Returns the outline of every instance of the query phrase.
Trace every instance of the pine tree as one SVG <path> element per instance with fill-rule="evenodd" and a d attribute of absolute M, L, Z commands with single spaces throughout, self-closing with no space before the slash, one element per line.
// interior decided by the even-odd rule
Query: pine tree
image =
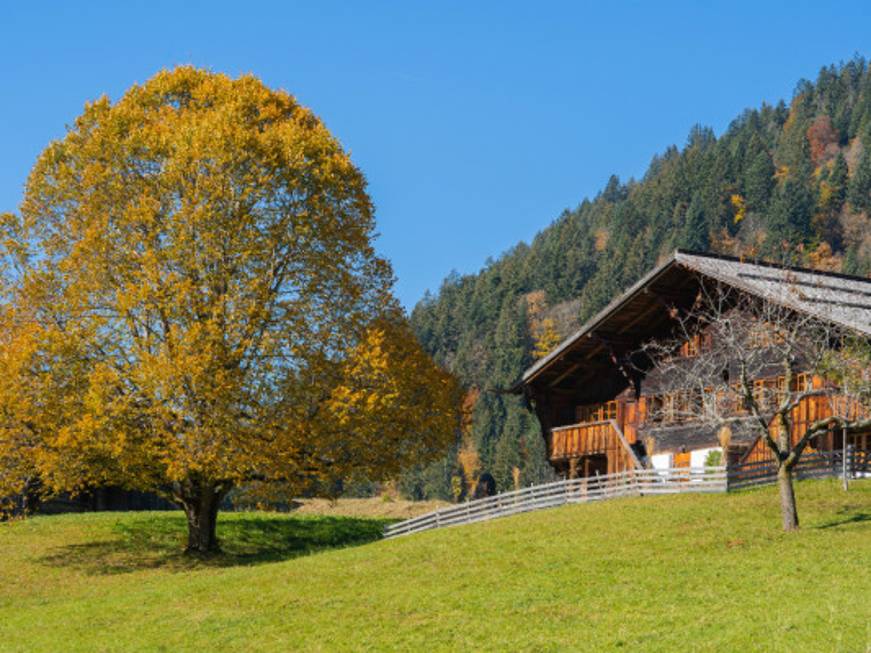
<path fill-rule="evenodd" d="M 707 223 L 701 198 L 699 194 L 694 194 L 690 203 L 686 210 L 679 240 L 679 246 L 690 250 L 699 251 L 708 251 L 710 243 Z"/>
<path fill-rule="evenodd" d="M 790 177 L 777 189 L 771 204 L 768 225 L 769 230 L 767 242 L 771 251 L 776 251 L 783 242 L 793 243 L 802 241 L 809 234 L 813 205 L 813 201 L 807 186 L 796 178 Z"/>
<path fill-rule="evenodd" d="M 753 158 L 744 175 L 744 195 L 751 211 L 762 211 L 767 207 L 774 185 L 774 178 L 775 168 L 770 156 L 766 151 L 759 151 Z"/>
<path fill-rule="evenodd" d="M 423 300 L 411 317 L 427 350 L 467 384 L 489 389 L 509 387 L 533 360 L 535 321 L 525 314 L 524 296 L 541 290 L 552 310 L 571 300 L 577 323 L 590 318 L 676 246 L 732 253 L 753 252 L 780 260 L 782 245 L 813 244 L 816 255 L 830 251 L 833 262 L 843 261 L 843 271 L 860 274 L 871 272 L 871 263 L 858 245 L 840 235 L 846 201 L 854 211 L 871 211 L 871 109 L 871 75 L 867 63 L 859 57 L 842 66 L 822 70 L 817 83 L 801 82 L 790 105 L 782 101 L 742 113 L 718 139 L 704 129 L 693 129 L 683 150 L 673 146 L 654 158 L 641 180 L 622 183 L 614 175 L 599 195 L 563 212 L 528 245 L 515 246 L 475 275 L 452 275 L 435 296 Z M 520 453 L 522 483 L 540 482 L 550 472 L 537 419 L 514 398 L 486 390 L 475 408 L 471 430 L 485 471 L 507 459 L 509 443 Z M 847 146 L 856 135 L 863 139 L 866 153 L 847 175 Z M 808 128 L 825 124 L 828 115 L 831 127 L 816 142 L 817 167 L 813 167 Z M 516 412 L 524 417 L 511 439 L 503 437 Z M 740 197 L 745 218 L 736 224 L 733 196 Z M 769 234 L 760 252 L 758 236 Z M 843 156 L 832 151 L 835 145 L 843 149 Z"/>
<path fill-rule="evenodd" d="M 828 207 L 833 211 L 839 211 L 841 208 L 847 196 L 848 180 L 848 167 L 843 154 L 839 152 L 834 162 L 828 181 L 831 194 L 831 199 Z"/>
<path fill-rule="evenodd" d="M 858 166 L 848 186 L 848 200 L 853 209 L 857 211 L 864 211 L 868 212 L 871 207 L 871 139 L 869 139 L 863 153 Z"/>

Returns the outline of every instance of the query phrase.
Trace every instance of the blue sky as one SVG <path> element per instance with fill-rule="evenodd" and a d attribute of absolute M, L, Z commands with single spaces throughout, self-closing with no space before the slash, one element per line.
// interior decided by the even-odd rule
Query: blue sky
<path fill-rule="evenodd" d="M 435 290 L 450 271 L 473 272 L 516 242 L 530 239 L 564 210 L 595 194 L 612 174 L 640 177 L 653 155 L 672 143 L 682 144 L 694 122 L 712 126 L 718 134 L 745 108 L 790 97 L 799 78 L 814 78 L 820 66 L 871 52 L 871 3 L 731 2 L 716 3 L 522 2 L 150 2 L 5 3 L 0 9 L 0 211 L 15 209 L 34 158 L 50 140 L 61 136 L 88 100 L 107 93 L 113 99 L 162 68 L 188 62 L 234 75 L 252 71 L 270 85 L 286 89 L 321 116 L 366 173 L 377 209 L 380 252 L 394 263 L 399 298 L 410 308 L 428 288 Z"/>

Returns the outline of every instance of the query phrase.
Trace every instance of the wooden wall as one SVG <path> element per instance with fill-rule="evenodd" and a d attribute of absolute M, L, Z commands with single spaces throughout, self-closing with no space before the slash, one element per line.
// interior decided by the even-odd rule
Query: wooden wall
<path fill-rule="evenodd" d="M 865 413 L 859 403 L 842 397 L 813 396 L 804 398 L 791 412 L 792 431 L 790 439 L 793 445 L 799 441 L 814 422 L 832 416 L 834 412 L 853 419 Z M 819 451 L 828 451 L 841 448 L 843 444 L 842 433 L 834 431 L 830 431 L 821 437 L 804 451 L 810 452 Z M 759 438 L 743 457 L 741 462 L 754 462 L 769 461 L 773 459 L 773 455 L 763 439 Z M 867 434 L 853 434 L 848 437 L 848 444 L 853 440 L 854 445 L 865 450 L 871 441 Z M 779 430 L 777 423 L 772 423 L 769 429 L 771 436 L 777 438 Z M 822 381 L 818 378 L 814 378 L 814 388 L 822 387 Z"/>

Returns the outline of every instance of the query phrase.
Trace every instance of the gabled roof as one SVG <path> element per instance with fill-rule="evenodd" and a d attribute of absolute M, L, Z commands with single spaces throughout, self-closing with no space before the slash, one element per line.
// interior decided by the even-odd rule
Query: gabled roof
<path fill-rule="evenodd" d="M 564 341 L 553 351 L 526 370 L 516 387 L 527 384 L 540 375 L 570 357 L 575 356 L 574 367 L 580 367 L 584 358 L 593 358 L 598 354 L 590 343 L 616 336 L 624 339 L 627 343 L 644 335 L 632 332 L 632 326 L 644 320 L 649 331 L 661 327 L 668 317 L 657 299 L 691 300 L 697 289 L 697 276 L 706 277 L 865 335 L 871 336 L 871 279 L 762 262 L 747 262 L 728 256 L 676 250 L 668 259 L 647 274 Z"/>
<path fill-rule="evenodd" d="M 764 263 L 748 263 L 729 257 L 695 254 L 678 250 L 673 257 L 675 261 L 706 276 L 763 298 L 871 337 L 871 279 L 860 277 Z"/>

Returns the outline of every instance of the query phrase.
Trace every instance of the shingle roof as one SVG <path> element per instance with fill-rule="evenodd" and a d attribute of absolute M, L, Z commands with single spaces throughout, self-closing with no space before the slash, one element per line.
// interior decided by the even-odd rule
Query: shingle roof
<path fill-rule="evenodd" d="M 720 446 L 719 433 L 719 426 L 694 423 L 668 426 L 641 427 L 638 432 L 640 439 L 653 438 L 655 443 L 653 453 L 664 453 L 677 451 L 682 449 L 689 450 Z M 730 444 L 740 446 L 751 446 L 759 436 L 756 425 L 749 419 L 736 421 L 730 424 Z"/>
<path fill-rule="evenodd" d="M 520 387 L 561 358 L 563 354 L 626 306 L 649 286 L 675 268 L 687 269 L 747 292 L 871 337 L 871 279 L 762 262 L 748 262 L 729 256 L 676 250 L 671 257 L 652 270 L 566 339 L 553 351 L 526 370 L 516 387 Z"/>
<path fill-rule="evenodd" d="M 871 279 L 768 264 L 750 263 L 728 258 L 677 251 L 672 259 L 677 263 L 712 278 L 755 295 L 863 334 L 871 336 Z"/>

